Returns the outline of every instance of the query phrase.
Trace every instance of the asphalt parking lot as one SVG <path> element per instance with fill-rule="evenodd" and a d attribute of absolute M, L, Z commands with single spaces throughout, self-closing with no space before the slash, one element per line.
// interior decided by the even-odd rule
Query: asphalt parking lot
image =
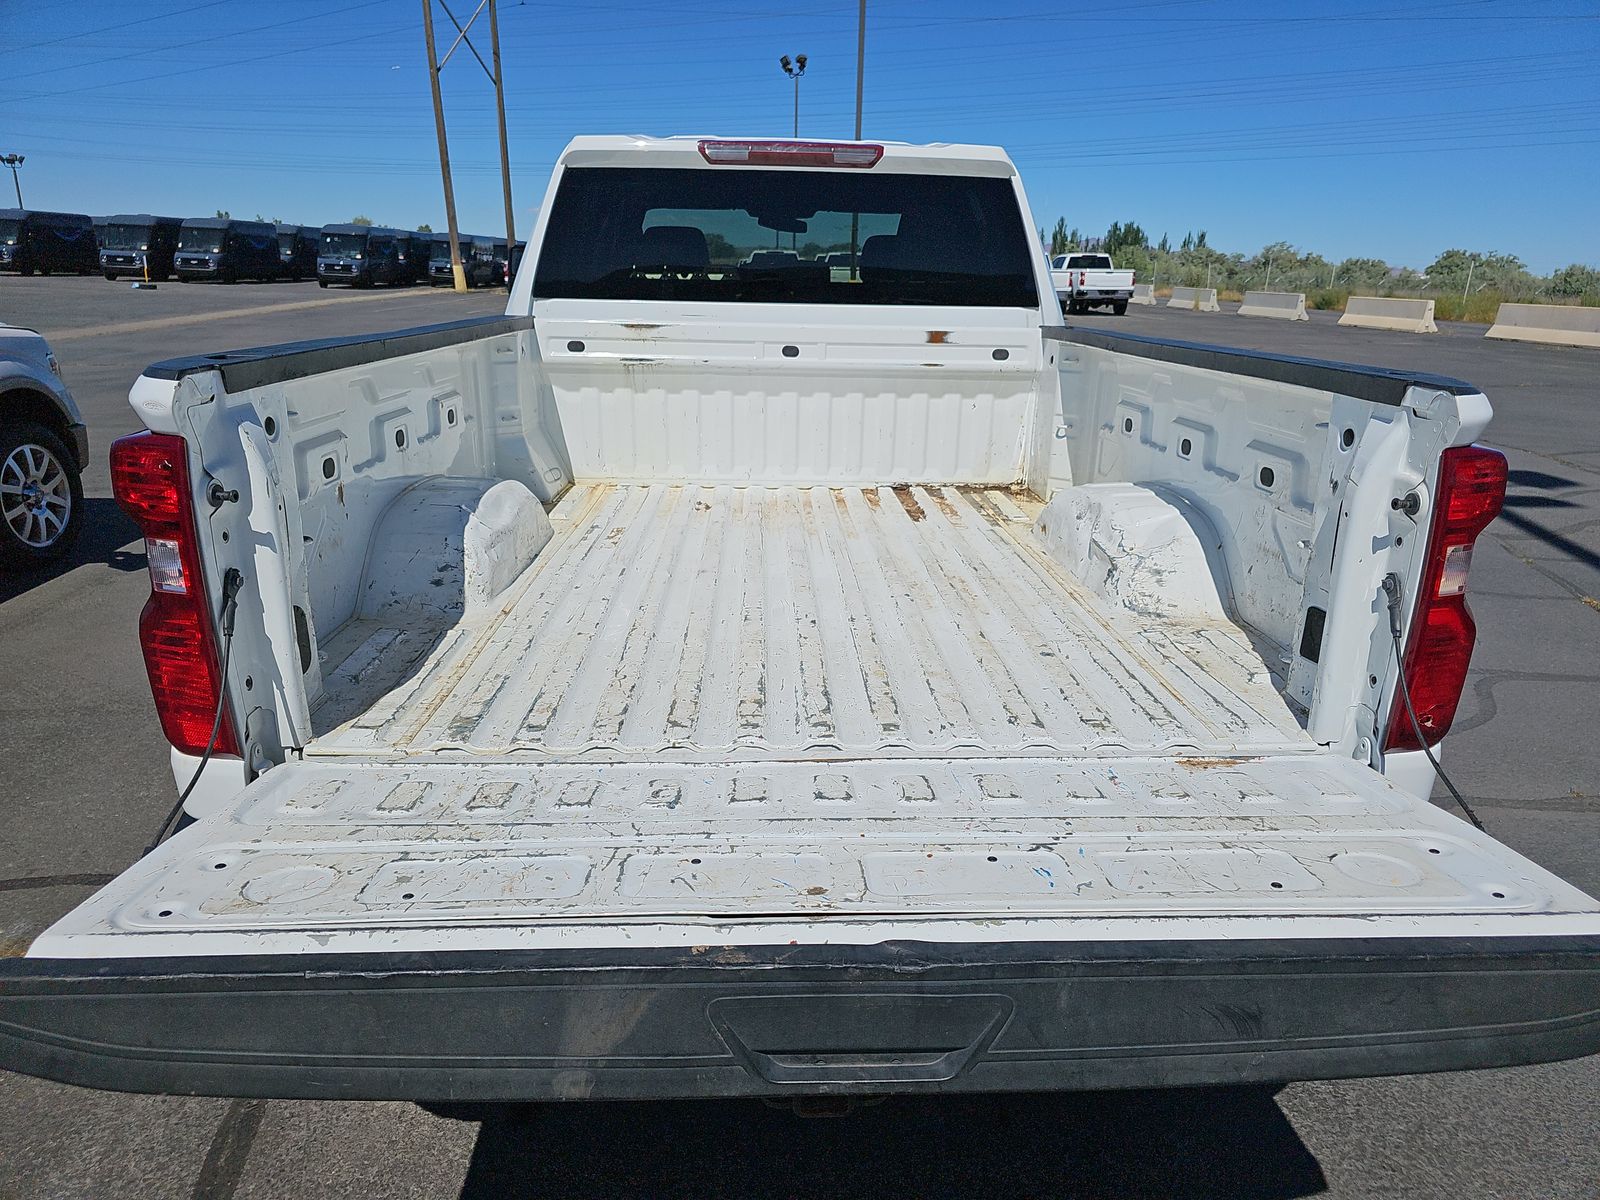
<path fill-rule="evenodd" d="M 1198 1197 L 1595 1197 L 1600 1194 L 1600 1058 L 1524 1069 L 1232 1090 L 888 1101 L 841 1118 L 806 1119 L 755 1103 L 626 1104 L 484 1110 L 478 1120 L 440 1118 L 411 1105 L 241 1101 L 111 1095 L 0 1073 L 0 1197 L 586 1196 L 655 1195 Z M 110 499 L 104 454 L 112 439 L 139 427 L 126 403 L 127 388 L 145 364 L 174 355 L 400 327 L 499 311 L 505 295 L 414 289 L 336 295 L 309 285 L 166 285 L 151 293 L 92 279 L 0 279 L 0 318 L 50 335 L 92 432 L 86 529 L 72 560 L 46 575 L 0 578 L 0 952 L 18 955 L 36 933 L 136 856 L 173 799 L 172 784 L 133 629 L 147 590 L 142 545 Z M 1134 307 L 1125 318 L 1089 314 L 1074 321 L 1099 328 L 1446 373 L 1480 385 L 1497 409 L 1487 440 L 1509 453 L 1513 480 L 1505 513 L 1478 543 L 1470 592 L 1481 635 L 1447 765 L 1494 835 L 1592 893 L 1600 892 L 1600 780 L 1593 749 L 1600 702 L 1600 352 L 1483 341 L 1481 326 L 1444 326 L 1437 337 L 1339 329 L 1327 313 L 1305 324 Z"/>

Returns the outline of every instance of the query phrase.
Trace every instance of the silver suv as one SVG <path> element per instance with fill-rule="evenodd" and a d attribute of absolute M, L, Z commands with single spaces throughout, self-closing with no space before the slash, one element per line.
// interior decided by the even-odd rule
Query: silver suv
<path fill-rule="evenodd" d="M 55 559 L 69 550 L 81 527 L 83 502 L 80 477 L 88 452 L 87 432 L 78 409 L 61 376 L 60 367 L 43 336 L 31 330 L 0 324 L 0 564 L 27 566 Z"/>

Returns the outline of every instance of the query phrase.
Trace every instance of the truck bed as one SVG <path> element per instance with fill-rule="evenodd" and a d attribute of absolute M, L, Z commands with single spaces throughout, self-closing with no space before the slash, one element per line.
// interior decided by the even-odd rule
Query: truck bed
<path fill-rule="evenodd" d="M 597 944 L 613 937 L 671 945 L 743 922 L 753 940 L 882 938 L 886 921 L 916 923 L 946 939 L 993 935 L 993 920 L 1021 918 L 1027 939 L 1104 936 L 1109 921 L 1196 919 L 1254 918 L 1261 937 L 1283 919 L 1359 922 L 1383 916 L 1489 931 L 1506 918 L 1586 907 L 1581 894 L 1356 762 L 1320 750 L 1298 726 L 1245 633 L 1233 624 L 1156 621 L 1111 613 L 1046 558 L 1032 529 L 1038 503 L 1008 488 L 771 489 L 658 485 L 578 487 L 552 513 L 557 535 L 486 620 L 441 631 L 355 623 L 328 643 L 325 731 L 302 759 L 269 771 L 224 812 L 181 833 L 39 939 L 34 954 L 104 955 Z"/>
<path fill-rule="evenodd" d="M 557 534 L 488 622 L 442 632 L 352 621 L 323 646 L 325 694 L 311 755 L 421 755 L 462 752 L 553 762 L 941 756 L 1253 755 L 1313 750 L 1246 633 L 1232 623 L 1152 621 L 1110 611 L 1048 559 L 1031 527 L 1041 504 L 1021 490 L 964 487 L 784 488 L 601 485 L 573 488 L 551 514 Z"/>

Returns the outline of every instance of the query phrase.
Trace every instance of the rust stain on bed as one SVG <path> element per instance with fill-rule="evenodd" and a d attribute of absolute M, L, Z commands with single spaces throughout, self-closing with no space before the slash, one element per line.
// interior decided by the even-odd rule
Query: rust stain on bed
<path fill-rule="evenodd" d="M 927 343 L 932 344 L 948 344 L 950 336 L 949 331 L 943 330 L 930 330 L 927 334 Z"/>
<path fill-rule="evenodd" d="M 945 494 L 944 489 L 937 487 L 927 489 L 928 493 L 945 517 L 952 520 L 960 520 L 960 514 L 958 509 Z"/>
<path fill-rule="evenodd" d="M 919 522 L 925 520 L 926 515 L 925 511 L 917 500 L 912 494 L 909 486 L 905 484 L 899 484 L 892 487 L 892 491 L 912 521 Z"/>

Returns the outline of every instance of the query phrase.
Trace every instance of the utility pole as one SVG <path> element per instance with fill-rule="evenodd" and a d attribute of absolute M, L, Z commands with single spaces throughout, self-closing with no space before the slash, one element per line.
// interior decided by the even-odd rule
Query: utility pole
<path fill-rule="evenodd" d="M 26 160 L 24 155 L 13 153 L 8 153 L 0 156 L 0 163 L 10 167 L 13 174 L 14 184 L 16 191 L 18 208 L 24 208 L 19 180 L 18 167 Z"/>
<path fill-rule="evenodd" d="M 507 239 L 507 283 L 510 284 L 510 265 L 516 242 L 507 137 L 497 11 L 497 0 L 489 0 L 489 12 L 492 48 L 493 76 L 496 94 L 503 194 Z"/>
<path fill-rule="evenodd" d="M 450 167 L 439 77 L 440 66 L 437 59 L 432 17 L 432 0 L 422 0 L 426 46 L 435 119 L 449 239 L 454 291 L 465 292 L 467 287 L 464 269 L 462 264 L 455 201 Z"/>
<path fill-rule="evenodd" d="M 794 82 L 794 111 L 793 136 L 798 139 L 799 91 L 799 80 L 805 73 L 808 60 L 806 54 L 798 54 L 792 62 L 788 55 L 781 56 L 780 65 L 783 70 Z"/>
<path fill-rule="evenodd" d="M 466 291 L 466 281 L 460 253 L 460 243 L 449 162 L 439 76 L 458 47 L 464 44 L 495 87 L 503 195 L 507 238 L 507 263 L 516 244 L 498 27 L 497 0 L 480 0 L 465 24 L 456 17 L 447 0 L 422 0 L 429 67 L 451 248 L 452 270 L 457 291 Z M 459 32 L 442 59 L 437 56 L 431 10 L 436 2 Z M 468 36 L 472 26 L 486 8 L 489 14 L 493 67 L 488 65 Z"/>

